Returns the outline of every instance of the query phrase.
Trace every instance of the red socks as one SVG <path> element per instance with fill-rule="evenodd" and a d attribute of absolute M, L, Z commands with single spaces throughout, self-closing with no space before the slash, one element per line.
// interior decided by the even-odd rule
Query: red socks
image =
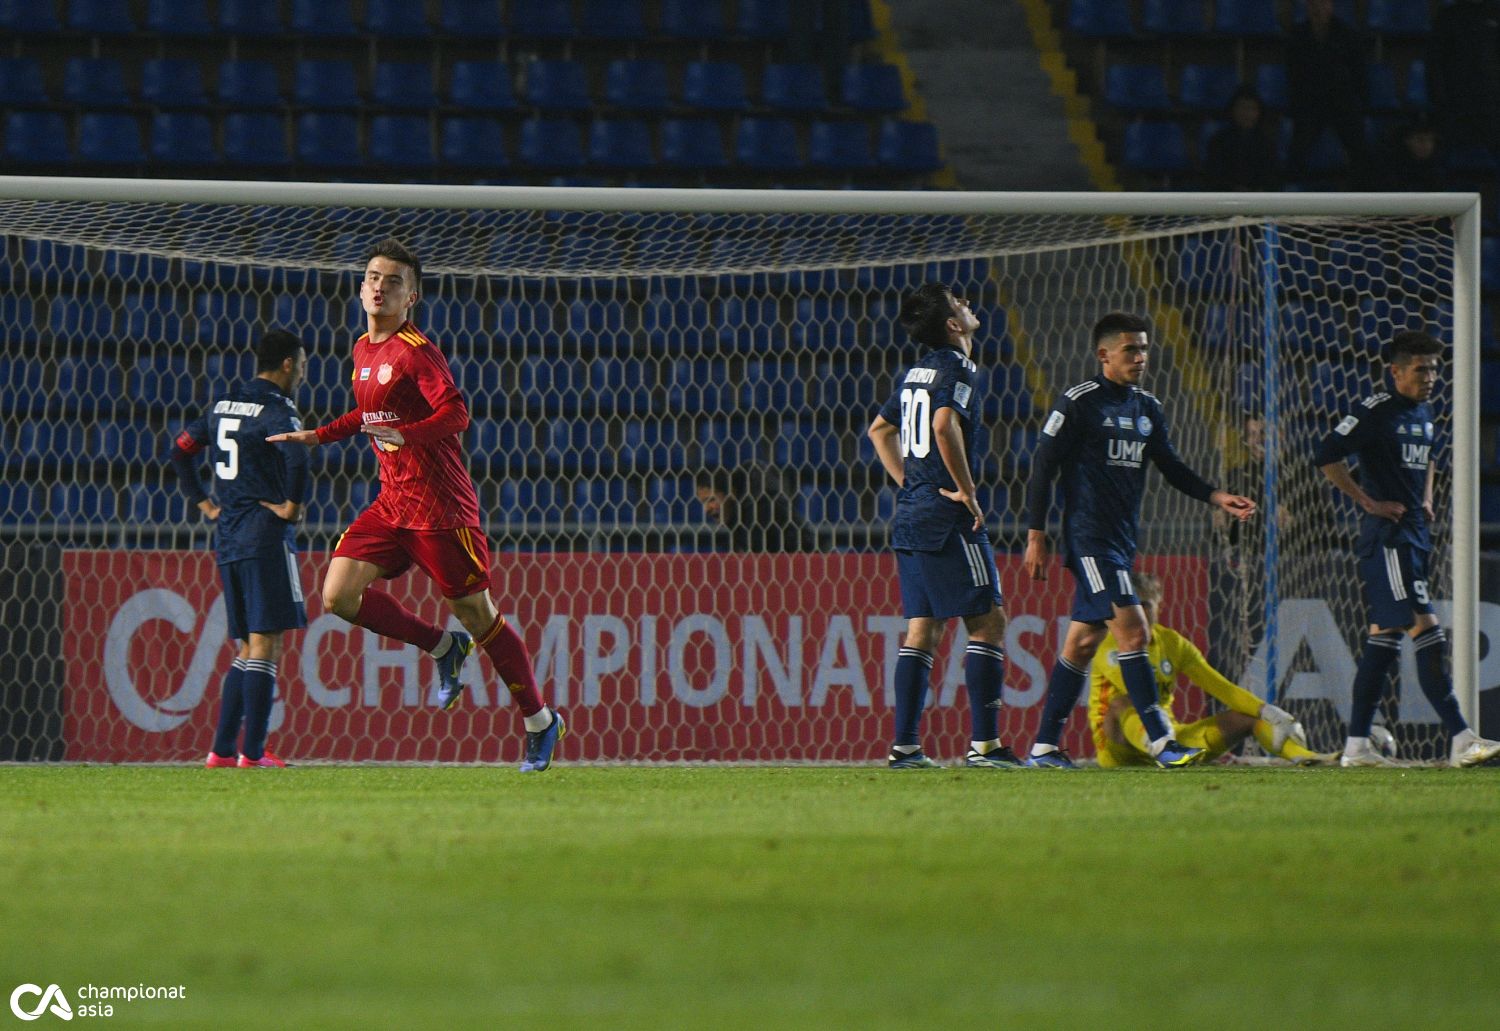
<path fill-rule="evenodd" d="M 367 588 L 362 597 L 359 611 L 353 622 L 380 635 L 415 645 L 425 652 L 430 652 L 442 641 L 444 630 L 424 621 L 403 607 L 390 595 L 372 586 Z"/>
<path fill-rule="evenodd" d="M 475 642 L 486 653 L 500 678 L 510 691 L 524 716 L 531 716 L 542 710 L 544 705 L 537 687 L 529 654 L 524 643 L 502 616 L 497 616 L 495 624 Z"/>

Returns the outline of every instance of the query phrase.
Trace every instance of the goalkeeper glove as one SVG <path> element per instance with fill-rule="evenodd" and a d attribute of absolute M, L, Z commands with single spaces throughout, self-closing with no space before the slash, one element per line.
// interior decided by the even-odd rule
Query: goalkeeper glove
<path fill-rule="evenodd" d="M 1259 718 L 1272 727 L 1272 751 L 1279 755 L 1287 740 L 1291 740 L 1303 748 L 1307 747 L 1305 729 L 1292 714 L 1274 705 L 1267 703 L 1261 707 Z"/>

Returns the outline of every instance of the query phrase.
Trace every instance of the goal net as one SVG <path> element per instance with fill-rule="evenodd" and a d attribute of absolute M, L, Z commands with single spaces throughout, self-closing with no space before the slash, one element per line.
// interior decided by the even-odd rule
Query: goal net
<path fill-rule="evenodd" d="M 288 328 L 307 344 L 311 371 L 296 399 L 309 426 L 347 410 L 362 253 L 381 236 L 403 239 L 425 264 L 414 320 L 443 350 L 472 412 L 464 443 L 495 553 L 494 595 L 530 645 L 543 694 L 569 715 L 568 760 L 871 761 L 889 741 L 892 676 L 903 623 L 886 529 L 895 497 L 863 433 L 902 369 L 919 355 L 894 321 L 902 291 L 930 280 L 950 284 L 979 313 L 981 499 L 996 547 L 1009 622 L 1003 736 L 1028 745 L 1072 598 L 1066 573 L 1032 584 L 1020 569 L 1025 487 L 1040 425 L 1056 393 L 1095 374 L 1088 329 L 1107 310 L 1144 312 L 1155 326 L 1148 387 L 1163 399 L 1180 452 L 1206 478 L 1261 500 L 1262 517 L 1232 528 L 1149 473 L 1140 566 L 1165 580 L 1164 622 L 1191 636 L 1218 669 L 1301 716 L 1320 749 L 1340 743 L 1364 616 L 1351 554 L 1357 518 L 1310 465 L 1313 446 L 1347 409 L 1381 387 L 1380 344 L 1410 326 L 1459 342 L 1456 369 L 1472 366 L 1473 266 L 1455 240 L 1471 198 L 1377 198 L 1320 209 L 1315 198 L 1208 198 L 636 191 L 39 181 L 1 180 L 4 483 L 0 488 L 0 759 L 166 761 L 199 759 L 208 748 L 230 650 L 208 526 L 183 502 L 165 458 L 174 433 L 230 385 L 254 374 L 250 348 L 266 327 Z M 431 660 L 323 613 L 318 587 L 333 541 L 379 489 L 369 445 L 355 440 L 316 450 L 300 568 L 310 616 L 281 659 L 271 748 L 295 760 L 513 761 L 521 748 L 519 719 L 482 655 L 465 668 L 470 688 L 455 710 L 437 711 Z M 1453 512 L 1473 523 L 1472 444 L 1472 404 L 1440 388 L 1437 548 L 1430 590 L 1454 632 L 1461 696 L 1471 713 L 1479 691 L 1472 541 L 1454 533 Z M 958 624 L 941 645 L 922 735 L 930 753 L 952 759 L 969 739 Z M 1443 743 L 1407 660 L 1386 707 L 1408 758 L 1430 757 Z M 425 575 L 414 571 L 391 587 L 414 610 L 456 627 Z M 1185 721 L 1213 711 L 1203 695 L 1184 690 L 1177 713 Z M 1065 741 L 1079 755 L 1092 753 L 1081 707 Z"/>

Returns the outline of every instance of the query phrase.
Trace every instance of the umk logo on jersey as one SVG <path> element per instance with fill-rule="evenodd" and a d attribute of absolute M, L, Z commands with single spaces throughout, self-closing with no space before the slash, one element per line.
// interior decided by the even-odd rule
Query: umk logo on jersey
<path fill-rule="evenodd" d="M 1145 442 L 1128 440 L 1117 438 L 1110 438 L 1108 442 L 1107 456 L 1110 465 L 1126 466 L 1133 468 L 1139 467 L 1142 463 L 1144 455 Z"/>

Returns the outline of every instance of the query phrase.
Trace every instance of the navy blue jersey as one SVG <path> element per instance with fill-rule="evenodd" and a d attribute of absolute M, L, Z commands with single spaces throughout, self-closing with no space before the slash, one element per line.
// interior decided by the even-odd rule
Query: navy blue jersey
<path fill-rule="evenodd" d="M 268 380 L 257 377 L 227 392 L 177 437 L 172 457 L 181 489 L 195 504 L 205 498 L 193 457 L 206 448 L 212 460 L 215 500 L 222 509 L 215 530 L 215 547 L 219 564 L 270 554 L 281 554 L 294 540 L 294 526 L 259 504 L 262 500 L 277 504 L 289 500 L 301 503 L 306 501 L 308 449 L 302 445 L 267 443 L 267 435 L 302 429 L 293 401 Z"/>
<path fill-rule="evenodd" d="M 1162 406 L 1155 396 L 1135 386 L 1115 384 L 1101 375 L 1065 390 L 1048 417 L 1033 464 L 1027 494 L 1029 529 L 1045 530 L 1053 477 L 1060 472 L 1063 503 L 1063 557 L 1107 558 L 1128 570 L 1136 553 L 1139 511 L 1144 489 L 1146 460 L 1152 461 L 1174 488 L 1205 502 L 1215 489 L 1185 465 L 1171 442 Z"/>
<path fill-rule="evenodd" d="M 955 348 L 943 348 L 927 353 L 901 377 L 893 394 L 878 413 L 887 422 L 898 427 L 904 466 L 904 483 L 898 492 L 891 544 L 897 548 L 932 552 L 942 548 L 955 527 L 973 522 L 965 506 L 941 496 L 939 489 L 956 490 L 958 486 L 947 470 L 935 438 L 933 421 L 940 408 L 951 408 L 958 414 L 971 475 L 978 481 L 979 463 L 974 449 L 978 407 L 974 392 L 977 366 Z"/>
<path fill-rule="evenodd" d="M 1356 456 L 1362 486 L 1374 500 L 1399 502 L 1405 506 L 1405 515 L 1397 522 L 1366 513 L 1362 519 L 1358 547 L 1359 555 L 1367 556 L 1384 547 L 1408 544 L 1425 549 L 1432 545 L 1423 506 L 1434 443 L 1434 418 L 1430 405 L 1383 391 L 1363 400 L 1334 427 L 1315 452 L 1314 461 L 1319 467 Z"/>

